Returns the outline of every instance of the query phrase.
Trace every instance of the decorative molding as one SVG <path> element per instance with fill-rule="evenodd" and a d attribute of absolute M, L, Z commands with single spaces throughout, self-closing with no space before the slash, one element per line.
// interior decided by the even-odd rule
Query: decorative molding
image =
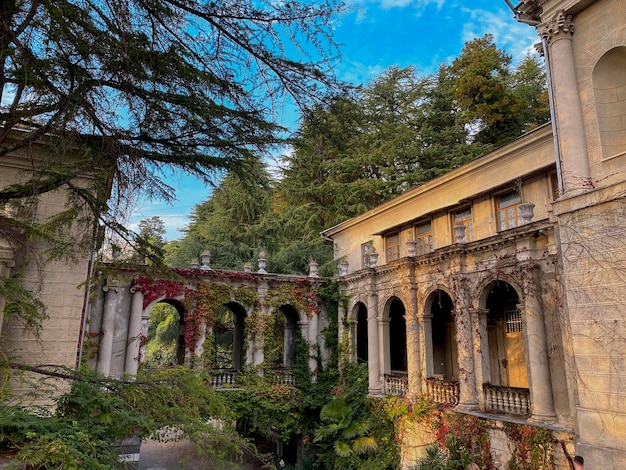
<path fill-rule="evenodd" d="M 552 19 L 543 24 L 538 27 L 538 31 L 541 37 L 545 39 L 549 44 L 559 39 L 571 39 L 574 32 L 574 24 L 572 19 L 572 15 L 566 15 L 563 10 L 559 10 Z"/>

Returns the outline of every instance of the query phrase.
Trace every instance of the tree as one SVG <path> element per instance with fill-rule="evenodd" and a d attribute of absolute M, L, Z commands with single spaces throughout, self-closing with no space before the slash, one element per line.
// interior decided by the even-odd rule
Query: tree
<path fill-rule="evenodd" d="M 35 170 L 23 182 L 0 188 L 0 203 L 36 196 L 60 188 L 69 190 L 72 199 L 64 217 L 56 216 L 55 234 L 59 236 L 59 222 L 76 223 L 77 205 L 87 209 L 102 222 L 129 236 L 110 212 L 129 192 L 142 191 L 149 195 L 172 199 L 175 190 L 163 181 L 160 171 L 169 166 L 210 180 L 220 169 L 234 167 L 244 156 L 257 155 L 281 140 L 280 127 L 271 120 L 271 104 L 287 93 L 303 107 L 319 96 L 319 88 L 336 85 L 328 72 L 333 51 L 330 21 L 344 6 L 334 0 L 308 3 L 235 0 L 216 2 L 165 0 L 103 2 L 98 0 L 12 1 L 5 3 L 0 11 L 0 120 L 0 158 L 22 149 L 34 161 L 28 150 L 33 143 L 49 138 L 53 139 L 44 165 L 34 166 Z M 80 188 L 73 181 L 87 169 L 96 177 L 92 185 Z M 107 205 L 111 188 L 116 201 Z"/>
<path fill-rule="evenodd" d="M 362 90 L 362 103 L 367 127 L 361 137 L 359 149 L 360 157 L 369 163 L 369 177 L 374 178 L 379 182 L 378 194 L 381 202 L 407 191 L 423 179 L 420 158 L 422 144 L 419 132 L 425 116 L 422 109 L 429 79 L 418 77 L 413 67 L 400 68 L 392 66 Z"/>
<path fill-rule="evenodd" d="M 151 218 L 139 220 L 139 236 L 150 242 L 151 244 L 160 248 L 164 246 L 166 242 L 164 236 L 166 232 L 163 220 L 158 216 L 152 216 Z"/>
<path fill-rule="evenodd" d="M 521 135 L 522 131 L 547 121 L 549 117 L 549 111 L 546 106 L 547 102 L 544 93 L 546 88 L 545 77 L 538 63 L 530 58 L 523 62 L 517 72 L 512 72 L 510 65 L 512 57 L 496 47 L 491 35 L 487 34 L 482 38 L 478 38 L 466 43 L 459 57 L 453 61 L 449 71 L 454 79 L 454 98 L 461 111 L 465 123 L 472 131 L 474 140 L 479 143 L 502 145 Z"/>
<path fill-rule="evenodd" d="M 263 162 L 253 158 L 245 158 L 240 171 L 230 171 L 213 192 L 208 200 L 196 206 L 193 211 L 191 224 L 185 229 L 186 236 L 169 250 L 166 260 L 170 265 L 188 265 L 189 261 L 199 256 L 201 252 L 207 249 L 211 252 L 211 267 L 223 269 L 242 269 L 244 263 L 252 261 L 253 257 L 271 241 L 261 221 L 270 210 L 272 194 L 272 182 Z"/>

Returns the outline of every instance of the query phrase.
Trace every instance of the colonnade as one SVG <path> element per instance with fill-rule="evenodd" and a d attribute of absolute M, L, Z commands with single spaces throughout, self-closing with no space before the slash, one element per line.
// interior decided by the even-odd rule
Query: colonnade
<path fill-rule="evenodd" d="M 452 313 L 455 322 L 459 384 L 459 402 L 456 409 L 468 411 L 476 411 L 485 409 L 481 383 L 491 383 L 487 321 L 488 311 L 478 297 L 472 297 L 466 283 L 461 282 L 462 288 L 455 290 L 454 309 Z M 518 305 L 524 324 L 525 360 L 532 406 L 530 420 L 544 423 L 555 422 L 556 416 L 551 379 L 546 327 L 544 316 L 538 267 L 529 262 L 524 268 L 525 280 L 517 287 L 522 295 Z M 418 303 L 418 288 L 410 289 L 411 299 L 402 299 L 406 309 L 405 315 L 407 343 L 408 387 L 407 396 L 412 399 L 425 392 L 425 379 L 433 376 L 433 345 L 432 314 L 424 303 Z M 388 315 L 381 300 L 389 302 L 389 297 L 386 292 L 378 291 L 375 274 L 368 281 L 369 290 L 367 297 L 367 329 L 369 394 L 376 396 L 385 395 L 383 379 L 390 371 L 390 345 L 394 339 L 391 335 Z M 356 347 L 354 333 L 357 329 L 352 328 L 352 348 Z M 351 307 L 356 310 L 356 303 Z"/>
<path fill-rule="evenodd" d="M 150 309 L 155 303 L 165 300 L 182 302 L 183 298 L 158 298 L 146 305 L 146 298 L 140 286 L 127 285 L 113 279 L 108 281 L 101 288 L 102 295 L 97 296 L 91 308 L 92 316 L 95 320 L 89 324 L 90 336 L 98 340 L 97 355 L 94 366 L 98 372 L 104 375 L 135 375 L 139 368 L 148 337 L 148 324 Z M 284 349 L 283 362 L 288 367 L 294 352 L 297 327 L 304 338 L 310 344 L 317 344 L 321 341 L 319 329 L 325 327 L 320 322 L 319 312 L 299 312 L 293 307 L 287 305 L 283 308 L 289 308 L 291 320 L 284 322 Z M 264 363 L 264 337 L 244 332 L 243 317 L 233 340 L 233 365 L 244 364 L 250 366 L 258 366 Z M 267 286 L 262 283 L 257 286 L 259 301 L 254 311 L 261 316 L 270 316 L 276 310 L 275 306 L 266 304 Z M 199 337 L 194 347 L 194 357 L 202 354 L 207 331 L 199 331 Z M 309 366 L 312 372 L 318 368 L 316 357 L 309 357 Z M 192 354 L 186 351 L 185 364 L 193 364 Z M 242 305 L 240 315 L 247 316 L 252 314 L 253 310 L 245 311 Z M 241 357 L 245 349 L 246 355 Z M 287 318 L 287 312 L 282 312 Z M 205 324 L 200 326 L 207 329 Z M 123 361 L 118 358 L 123 357 Z"/>

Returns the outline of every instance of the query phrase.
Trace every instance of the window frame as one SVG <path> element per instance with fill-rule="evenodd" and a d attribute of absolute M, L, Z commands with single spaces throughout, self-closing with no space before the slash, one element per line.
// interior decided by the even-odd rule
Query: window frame
<path fill-rule="evenodd" d="M 427 220 L 417 224 L 413 225 L 413 239 L 416 243 L 416 256 L 426 255 L 433 251 L 433 235 L 432 220 Z M 428 231 L 420 233 L 420 228 L 427 227 L 428 225 Z"/>
<path fill-rule="evenodd" d="M 497 222 L 498 232 L 504 231 L 519 227 L 518 213 L 517 208 L 522 204 L 521 195 L 518 189 L 514 188 L 507 191 L 503 192 L 496 195 L 495 198 L 496 218 Z M 503 198 L 510 195 L 513 196 L 510 201 L 502 201 Z"/>
<path fill-rule="evenodd" d="M 385 245 L 386 263 L 400 259 L 400 233 L 398 230 L 397 232 L 393 232 L 385 236 Z M 397 239 L 397 241 L 394 240 L 394 244 L 389 242 L 393 238 Z"/>

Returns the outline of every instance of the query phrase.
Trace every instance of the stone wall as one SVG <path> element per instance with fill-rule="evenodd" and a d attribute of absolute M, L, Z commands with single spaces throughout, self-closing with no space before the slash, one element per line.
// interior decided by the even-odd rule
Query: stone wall
<path fill-rule="evenodd" d="M 426 449 L 431 446 L 437 445 L 435 433 L 425 424 L 404 419 L 397 422 L 397 438 L 400 446 L 401 458 L 401 469 L 406 470 L 412 470 L 416 467 L 420 459 L 426 455 Z M 502 421 L 490 419 L 483 417 L 487 422 L 489 430 L 489 444 L 493 467 L 499 469 L 510 469 L 510 462 L 517 445 L 507 434 L 505 426 L 511 426 Z M 543 454 L 542 469 L 547 470 L 571 470 L 570 461 L 574 455 L 573 433 L 555 428 L 549 429 L 556 442 L 546 448 Z M 538 450 L 538 446 L 533 446 L 534 450 Z"/>
<path fill-rule="evenodd" d="M 577 398 L 576 420 L 578 453 L 582 454 L 591 468 L 602 468 L 610 459 L 612 469 L 626 466 L 626 403 L 623 385 L 626 381 L 626 304 L 623 299 L 626 288 L 626 241 L 624 224 L 626 220 L 626 182 L 612 187 L 598 190 L 565 200 L 555 205 L 555 212 L 558 217 L 567 301 L 569 311 L 572 345 L 572 359 L 575 365 L 575 379 Z"/>
<path fill-rule="evenodd" d="M 15 318 L 4 318 L 0 330 L 0 352 L 13 361 L 31 365 L 50 364 L 73 368 L 76 364 L 90 258 L 90 253 L 74 252 L 72 258 L 52 261 L 46 259 L 46 247 L 43 243 L 16 239 L 4 240 L 0 238 L 0 247 L 5 247 L 2 258 L 10 252 L 13 260 L 2 259 L 3 269 L 0 275 L 7 276 L 19 274 L 19 283 L 38 297 L 46 308 L 47 319 L 43 322 L 39 338 L 25 329 L 23 324 Z M 48 192 L 31 201 L 17 201 L 20 205 L 8 205 L 3 207 L 5 217 L 28 217 L 41 223 L 66 209 L 67 193 L 64 188 Z M 37 163 L 37 152 L 45 152 L 45 148 L 34 145 L 29 154 L 16 153 L 4 157 L 0 169 L 0 188 L 24 180 L 32 166 Z M 17 377 L 12 389 L 18 396 L 33 391 L 32 384 Z M 87 223 L 67 233 L 67 242 L 71 244 L 72 236 L 80 237 L 86 233 L 88 238 L 92 232 L 92 225 Z M 75 178 L 74 185 L 88 184 L 87 176 Z M 47 403 L 47 399 L 23 397 L 35 403 Z M 34 388 L 40 391 L 46 390 L 39 385 Z"/>

